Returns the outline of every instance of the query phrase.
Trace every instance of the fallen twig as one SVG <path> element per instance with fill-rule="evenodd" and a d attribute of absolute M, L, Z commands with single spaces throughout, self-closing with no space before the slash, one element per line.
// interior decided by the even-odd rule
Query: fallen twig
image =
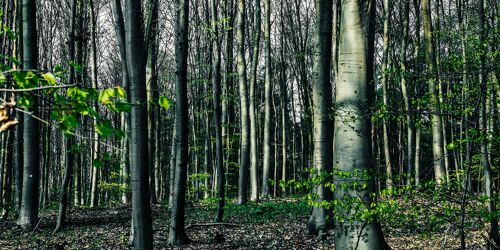
<path fill-rule="evenodd" d="M 239 226 L 237 224 L 229 223 L 206 223 L 204 224 L 191 224 L 185 227 L 186 230 L 192 228 L 197 227 L 201 227 L 218 226 L 222 226 L 235 227 Z"/>

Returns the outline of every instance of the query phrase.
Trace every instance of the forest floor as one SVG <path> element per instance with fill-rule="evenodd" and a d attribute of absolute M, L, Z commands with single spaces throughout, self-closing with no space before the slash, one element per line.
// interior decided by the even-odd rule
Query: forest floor
<path fill-rule="evenodd" d="M 236 225 L 230 226 L 199 226 L 187 229 L 187 233 L 192 240 L 190 244 L 178 249 L 333 249 L 333 236 L 329 236 L 323 240 L 307 234 L 306 224 L 311 210 L 304 201 L 285 200 L 279 201 L 265 202 L 243 206 L 228 204 L 225 213 L 224 221 Z M 0 249 L 128 249 L 128 238 L 130 234 L 130 207 L 117 207 L 105 209 L 74 208 L 70 212 L 69 224 L 66 229 L 59 233 L 53 233 L 57 214 L 55 210 L 41 211 L 41 220 L 36 230 L 23 230 L 16 227 L 14 220 L 0 221 Z M 383 225 L 384 234 L 389 245 L 394 249 L 459 249 L 460 243 L 458 230 L 449 227 L 441 232 L 425 233 L 419 233 Z M 169 211 L 162 205 L 153 205 L 154 231 L 154 241 L 155 249 L 170 249 L 167 243 L 168 235 Z M 213 204 L 195 206 L 190 205 L 186 212 L 187 216 L 187 225 L 206 223 L 212 222 L 214 213 Z M 482 235 L 486 233 L 485 229 L 468 231 L 467 240 L 468 249 L 485 249 L 485 241 Z M 217 234 L 223 234 L 222 243 L 215 240 Z"/>

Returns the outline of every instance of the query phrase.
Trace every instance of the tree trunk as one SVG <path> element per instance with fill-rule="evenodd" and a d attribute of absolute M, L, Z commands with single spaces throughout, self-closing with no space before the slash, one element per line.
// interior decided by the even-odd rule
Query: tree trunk
<path fill-rule="evenodd" d="M 171 214 L 171 222 L 168 242 L 173 245 L 181 245 L 190 241 L 186 234 L 184 226 L 185 224 L 185 201 L 187 180 L 188 160 L 188 140 L 189 136 L 188 125 L 189 127 L 187 88 L 187 72 L 188 50 L 189 46 L 188 41 L 189 11 L 189 0 L 179 0 L 177 4 L 176 44 L 175 50 L 177 67 L 176 76 L 176 135 L 177 145 L 175 175 L 175 181 Z"/>
<path fill-rule="evenodd" d="M 389 95 L 387 86 L 388 84 L 388 74 L 389 69 L 388 65 L 389 55 L 389 32 L 391 24 L 390 20 L 391 16 L 391 8 L 389 0 L 383 0 L 384 10 L 384 14 L 383 37 L 383 51 L 381 68 L 383 96 L 383 102 L 384 106 L 383 110 L 386 111 L 383 117 L 383 135 L 384 153 L 386 168 L 386 187 L 388 190 L 392 190 L 393 181 L 392 178 L 392 169 L 390 148 L 389 141 L 389 137 L 388 124 L 387 117 L 390 115 L 386 112 L 389 110 Z"/>
<path fill-rule="evenodd" d="M 256 108 L 255 91 L 257 79 L 257 69 L 259 60 L 258 59 L 260 47 L 261 25 L 261 11 L 260 0 L 255 0 L 255 30 L 253 36 L 253 53 L 251 67 L 250 91 L 249 106 L 250 135 L 251 154 L 250 159 L 251 166 L 250 167 L 250 174 L 251 192 L 250 199 L 253 201 L 258 201 L 259 197 L 258 189 L 258 170 L 259 166 L 258 155 L 258 141 L 256 115 Z"/>
<path fill-rule="evenodd" d="M 156 119 L 159 119 L 158 104 L 158 94 L 159 90 L 158 88 L 157 73 L 156 66 L 157 62 L 158 42 L 156 38 L 158 30 L 158 7 L 157 0 L 149 0 L 149 6 L 151 13 L 151 22 L 152 26 L 149 40 L 150 42 L 147 46 L 149 47 L 148 51 L 149 55 L 146 70 L 147 93 L 148 105 L 148 160 L 150 165 L 149 169 L 150 173 L 149 187 L 151 196 L 150 199 L 152 204 L 158 203 L 155 185 L 155 171 L 157 167 L 154 158 L 157 153 L 156 144 L 156 128 Z"/>
<path fill-rule="evenodd" d="M 334 199 L 342 203 L 354 197 L 358 198 L 363 207 L 369 208 L 373 200 L 371 195 L 375 192 L 374 180 L 368 180 L 354 173 L 364 173 L 373 169 L 373 165 L 371 149 L 370 118 L 365 112 L 370 108 L 365 101 L 370 99 L 371 90 L 370 92 L 367 63 L 367 24 L 370 20 L 363 20 L 363 2 L 355 1 L 342 1 L 339 53 L 339 72 L 336 88 L 336 104 L 338 108 L 335 117 L 335 139 L 333 165 L 340 171 L 349 173 L 354 176 L 349 179 L 355 178 L 365 188 L 359 189 L 350 188 L 344 189 L 339 186 L 347 180 L 343 178 L 339 178 L 334 181 L 337 187 L 334 192 Z M 339 219 L 335 220 L 336 234 L 335 243 L 336 249 L 383 249 L 387 248 L 383 239 L 380 227 L 376 220 L 362 221 L 352 217 L 354 212 L 337 207 L 337 215 L 346 221 L 341 223 Z"/>
<path fill-rule="evenodd" d="M 482 135 L 481 138 L 484 138 L 480 141 L 481 163 L 484 174 L 484 187 L 486 197 L 488 197 L 488 211 L 491 216 L 489 236 L 497 246 L 500 244 L 500 239 L 497 212 L 495 199 L 494 195 L 492 169 L 489 162 L 488 155 L 488 145 L 487 138 L 488 138 L 486 105 L 487 98 L 486 97 L 487 81 L 486 83 L 487 72 L 485 68 L 486 60 L 487 46 L 485 46 L 485 27 L 484 0 L 479 0 L 478 6 L 479 12 L 479 30 L 480 34 L 479 41 L 481 51 L 484 51 L 480 55 L 479 80 L 481 92 L 480 108 L 479 112 L 479 129 Z M 492 247 L 490 242 L 488 247 Z"/>
<path fill-rule="evenodd" d="M 129 73 L 130 97 L 132 104 L 130 130 L 130 157 L 132 200 L 133 243 L 135 249 L 152 249 L 153 245 L 153 236 L 151 215 L 149 185 L 149 170 L 147 140 L 147 108 L 146 104 L 147 100 L 145 70 L 147 56 L 144 44 L 144 37 L 142 29 L 142 22 L 141 1 L 135 0 L 125 0 L 125 7 L 126 8 L 125 21 L 126 54 Z"/>
<path fill-rule="evenodd" d="M 23 150 L 23 183 L 21 205 L 19 217 L 17 223 L 23 228 L 36 226 L 38 219 L 38 202 L 40 174 L 40 153 L 39 122 L 32 116 L 37 116 L 38 112 L 37 109 L 28 108 L 28 112 L 33 112 L 32 115 L 24 115 L 23 128 L 24 131 L 23 135 L 24 139 Z M 23 70 L 33 70 L 37 69 L 38 53 L 37 38 L 36 15 L 36 0 L 22 0 L 23 50 Z M 36 107 L 38 97 L 33 97 L 33 106 Z"/>
<path fill-rule="evenodd" d="M 433 39 L 432 23 L 431 19 L 430 0 L 421 0 L 421 8 L 424 30 L 425 54 L 428 78 L 429 104 L 429 108 L 431 115 L 432 136 L 432 140 L 433 162 L 436 185 L 439 186 L 446 184 L 446 174 L 443 159 L 444 159 L 443 148 L 443 139 L 441 118 L 439 105 L 438 92 L 436 84 L 437 80 L 436 62 L 436 58 L 434 50 Z"/>
<path fill-rule="evenodd" d="M 250 140 L 249 136 L 250 132 L 248 98 L 245 53 L 245 45 L 244 41 L 245 29 L 245 0 L 238 0 L 237 25 L 237 43 L 238 47 L 237 51 L 239 83 L 240 109 L 241 135 L 240 150 L 240 164 L 238 186 L 238 204 L 242 205 L 247 203 L 248 181 L 250 157 Z"/>
<path fill-rule="evenodd" d="M 219 43 L 219 28 L 217 24 L 218 20 L 217 11 L 217 0 L 211 0 L 212 20 L 212 28 L 214 33 L 213 42 L 213 64 L 212 62 L 213 70 L 212 76 L 213 90 L 213 96 L 214 118 L 215 127 L 216 147 L 215 161 L 217 177 L 217 210 L 215 220 L 217 222 L 222 222 L 225 202 L 225 173 L 223 163 L 222 127 L 221 118 L 221 51 Z"/>
<path fill-rule="evenodd" d="M 272 112 L 271 101 L 272 95 L 271 77 L 272 72 L 271 55 L 271 18 L 270 20 L 271 12 L 270 0 L 264 0 L 264 42 L 265 64 L 265 75 L 264 98 L 264 112 L 263 145 L 263 167 L 262 190 L 262 197 L 267 198 L 270 196 L 271 187 L 270 186 L 270 177 L 273 166 L 272 135 Z"/>
<path fill-rule="evenodd" d="M 315 40 L 315 45 L 313 73 L 313 119 L 314 147 L 313 162 L 316 173 L 315 174 L 319 176 L 327 176 L 332 170 L 333 165 L 332 160 L 332 121 L 330 116 L 332 100 L 332 88 L 330 80 L 331 66 L 332 30 L 332 16 L 333 6 L 332 1 L 326 0 L 315 0 L 317 14 Z M 310 234 L 321 234 L 325 233 L 332 228 L 331 213 L 326 207 L 321 205 L 313 207 L 312 213 L 308 223 L 308 229 Z M 331 182 L 331 178 L 326 177 L 313 188 L 316 196 L 315 202 L 322 204 L 322 202 L 330 202 L 332 197 L 331 190 L 325 186 L 326 183 Z"/>
<path fill-rule="evenodd" d="M 68 195 L 70 192 L 70 183 L 72 178 L 73 172 L 74 152 L 72 152 L 72 147 L 74 140 L 73 135 L 64 135 L 65 141 L 65 165 L 64 176 L 61 190 L 61 194 L 59 207 L 59 211 L 57 219 L 57 224 L 55 230 L 57 232 L 64 228 L 65 225 L 66 213 L 68 202 Z M 75 32 L 76 10 L 77 0 L 72 0 L 71 2 L 70 31 L 68 45 L 68 50 L 70 61 L 75 61 Z M 75 71 L 72 66 L 70 69 L 69 83 L 74 83 L 75 79 Z"/>
<path fill-rule="evenodd" d="M 401 91 L 403 96 L 406 115 L 407 142 L 407 146 L 406 153 L 407 154 L 406 161 L 407 161 L 406 166 L 406 186 L 410 187 L 412 183 L 414 159 L 414 142 L 415 138 L 414 131 L 415 127 L 412 112 L 412 106 L 410 101 L 410 97 L 408 91 L 408 86 L 406 73 L 407 53 L 408 42 L 409 24 L 410 20 L 409 13 L 410 2 L 408 0 L 404 2 L 403 27 L 403 35 L 402 39 L 400 59 L 401 67 L 400 77 Z"/>

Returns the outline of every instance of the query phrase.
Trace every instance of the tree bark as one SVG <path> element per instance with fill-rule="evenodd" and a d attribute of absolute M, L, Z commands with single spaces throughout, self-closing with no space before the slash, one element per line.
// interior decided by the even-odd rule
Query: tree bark
<path fill-rule="evenodd" d="M 264 0 L 264 42 L 265 64 L 265 75 L 264 98 L 264 110 L 263 147 L 263 167 L 262 190 L 262 197 L 266 198 L 270 196 L 271 187 L 270 186 L 270 178 L 273 166 L 272 135 L 272 103 L 272 89 L 271 82 L 272 78 L 271 49 L 271 42 L 270 38 L 271 30 L 271 11 L 270 0 Z"/>
<path fill-rule="evenodd" d="M 255 30 L 253 36 L 253 52 L 251 66 L 250 92 L 249 99 L 249 110 L 250 132 L 250 143 L 251 147 L 250 152 L 251 152 L 250 159 L 251 166 L 250 167 L 250 180 L 251 188 L 250 199 L 253 201 L 258 201 L 259 197 L 258 172 L 259 165 L 258 156 L 258 141 L 256 115 L 256 108 L 255 91 L 257 79 L 257 70 L 259 59 L 258 61 L 260 47 L 261 27 L 261 11 L 260 0 L 255 0 Z"/>
<path fill-rule="evenodd" d="M 19 217 L 17 223 L 23 228 L 36 226 L 38 219 L 38 202 L 40 174 L 40 153 L 39 122 L 33 116 L 37 116 L 38 112 L 37 109 L 28 108 L 28 112 L 33 112 L 32 115 L 24 115 L 23 128 L 24 131 L 23 136 L 24 140 L 23 149 L 23 183 L 21 205 Z M 36 24 L 36 0 L 22 0 L 23 50 L 23 70 L 32 70 L 37 69 L 38 63 L 37 29 Z M 37 107 L 38 97 L 33 97 L 33 106 Z"/>
<path fill-rule="evenodd" d="M 185 201 L 187 180 L 188 160 L 188 140 L 189 136 L 188 129 L 189 123 L 188 111 L 187 82 L 188 82 L 187 75 L 188 47 L 189 49 L 188 38 L 189 14 L 189 0 L 179 0 L 177 3 L 177 16 L 175 48 L 176 60 L 176 99 L 176 134 L 177 146 L 175 172 L 175 181 L 171 214 L 171 220 L 169 236 L 168 240 L 171 245 L 181 245 L 190 241 L 185 231 Z"/>
<path fill-rule="evenodd" d="M 421 0 L 421 8 L 424 30 L 425 54 L 428 78 L 427 80 L 428 84 L 429 98 L 429 108 L 431 115 L 432 137 L 432 142 L 433 162 L 436 186 L 440 186 L 446 184 L 446 173 L 443 160 L 444 160 L 443 147 L 443 139 L 441 118 L 439 105 L 438 92 L 436 83 L 438 78 L 436 68 L 436 59 L 433 42 L 433 33 L 431 17 L 430 0 Z"/>
<path fill-rule="evenodd" d="M 316 25 L 313 76 L 313 117 L 314 149 L 313 154 L 315 174 L 319 176 L 329 176 L 332 170 L 333 165 L 332 160 L 332 122 L 331 118 L 332 92 L 332 88 L 330 80 L 331 66 L 332 30 L 332 16 L 333 6 L 332 1 L 326 0 L 316 0 L 315 3 L 317 15 Z M 321 234 L 325 233 L 332 228 L 331 211 L 322 205 L 317 205 L 313 207 L 311 216 L 308 223 L 308 229 L 310 234 Z M 332 197 L 331 190 L 324 185 L 332 180 L 330 177 L 323 178 L 320 183 L 314 187 L 315 197 L 315 203 L 330 202 Z"/>
<path fill-rule="evenodd" d="M 237 25 L 237 52 L 239 83 L 240 109 L 241 138 L 240 147 L 240 164 L 238 186 L 238 204 L 242 205 L 247 203 L 248 181 L 250 157 L 250 140 L 249 136 L 250 132 L 249 115 L 249 110 L 246 69 L 244 36 L 245 34 L 245 0 L 238 0 Z"/>
<path fill-rule="evenodd" d="M 351 173 L 352 176 L 348 179 L 338 177 L 334 181 L 336 187 L 334 193 L 334 199 L 342 203 L 348 199 L 356 197 L 363 206 L 369 208 L 373 200 L 371 195 L 375 192 L 374 180 L 363 178 L 363 175 L 356 175 L 355 173 L 366 173 L 374 169 L 371 150 L 370 117 L 366 112 L 372 104 L 365 100 L 370 100 L 372 92 L 369 86 L 367 52 L 367 24 L 370 20 L 363 20 L 363 2 L 355 1 L 342 1 L 339 53 L 339 72 L 336 88 L 336 101 L 337 111 L 335 115 L 335 139 L 333 163 L 339 171 Z M 352 218 L 354 212 L 337 207 L 336 210 L 339 217 L 346 220 L 342 223 L 339 219 L 335 220 L 336 235 L 335 240 L 336 249 L 383 249 L 387 248 L 383 239 L 380 227 L 376 220 L 362 221 L 357 218 Z M 354 177 L 364 188 L 360 189 L 350 187 L 346 189 L 339 187 L 347 180 L 352 183 Z"/>
<path fill-rule="evenodd" d="M 149 185 L 149 169 L 147 139 L 147 108 L 146 104 L 147 100 L 145 72 L 146 62 L 146 52 L 144 44 L 144 36 L 142 26 L 141 0 L 125 0 L 125 22 L 126 54 L 129 73 L 130 95 L 130 99 L 132 104 L 130 130 L 130 157 L 132 201 L 133 244 L 135 249 L 152 249 L 153 245 L 153 236 L 151 215 Z"/>

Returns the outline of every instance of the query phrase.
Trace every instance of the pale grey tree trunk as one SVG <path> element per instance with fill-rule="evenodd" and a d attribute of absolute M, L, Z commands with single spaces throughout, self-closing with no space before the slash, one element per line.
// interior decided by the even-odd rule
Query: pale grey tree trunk
<path fill-rule="evenodd" d="M 367 40 L 367 24 L 370 20 L 363 20 L 364 1 L 351 0 L 342 2 L 339 53 L 339 72 L 336 88 L 336 107 L 334 137 L 335 137 L 333 165 L 340 171 L 350 173 L 352 177 L 348 179 L 336 177 L 334 181 L 337 187 L 334 192 L 334 199 L 342 203 L 351 198 L 359 199 L 360 203 L 368 208 L 373 201 L 372 195 L 375 191 L 373 175 L 367 179 L 356 173 L 366 173 L 374 169 L 371 152 L 370 116 L 366 112 L 372 104 L 368 100 L 372 99 L 368 81 Z M 335 249 L 385 249 L 386 247 L 381 231 L 380 226 L 376 220 L 364 221 L 353 217 L 353 211 L 347 210 L 337 206 L 336 210 L 338 217 L 346 219 L 342 223 L 340 219 L 335 220 Z M 349 187 L 345 189 L 340 187 L 347 179 L 351 184 L 354 178 L 364 188 L 356 189 Z"/>
<path fill-rule="evenodd" d="M 257 70 L 260 47 L 261 25 L 261 11 L 260 0 L 255 0 L 255 30 L 253 36 L 253 51 L 251 67 L 250 91 L 249 100 L 249 110 L 250 132 L 250 139 L 251 149 L 250 164 L 251 162 L 250 171 L 250 182 L 251 186 L 250 199 L 253 201 L 258 201 L 259 197 L 258 172 L 259 165 L 258 154 L 258 142 L 256 108 L 255 91 L 257 79 Z"/>
<path fill-rule="evenodd" d="M 262 190 L 262 197 L 266 198 L 270 196 L 270 182 L 271 172 L 273 167 L 272 152 L 272 114 L 271 100 L 272 96 L 271 76 L 272 72 L 271 55 L 271 42 L 270 38 L 271 30 L 271 21 L 270 16 L 271 13 L 270 0 L 264 0 L 264 42 L 265 64 L 265 75 L 264 98 L 264 112 L 263 145 L 263 167 Z"/>
<path fill-rule="evenodd" d="M 389 52 L 389 32 L 391 24 L 390 20 L 391 16 L 391 8 L 389 0 L 384 0 L 383 3 L 384 13 L 383 36 L 383 51 L 381 67 L 381 71 L 382 80 L 381 78 L 383 93 L 383 97 L 384 111 L 389 110 L 388 83 L 388 74 L 389 66 L 388 68 Z M 388 123 L 387 118 L 390 115 L 386 112 L 383 116 L 383 122 L 382 120 L 383 130 L 383 137 L 384 153 L 386 168 L 386 189 L 392 190 L 393 181 L 392 178 L 392 169 L 390 148 L 389 139 Z"/>
<path fill-rule="evenodd" d="M 173 245 L 179 245 L 184 244 L 190 241 L 185 231 L 185 201 L 187 181 L 188 161 L 188 138 L 189 119 L 188 114 L 189 110 L 187 92 L 187 84 L 188 80 L 187 75 L 188 50 L 189 46 L 188 41 L 189 11 L 189 0 L 179 0 L 177 3 L 177 17 L 175 43 L 176 67 L 176 104 L 175 108 L 176 112 L 176 135 L 177 147 L 176 152 L 175 179 L 173 194 L 171 214 L 171 221 L 168 242 Z"/>
<path fill-rule="evenodd" d="M 91 165 L 92 171 L 92 181 L 91 198 L 91 202 L 90 206 L 94 208 L 98 206 L 99 201 L 98 192 L 98 177 L 99 169 L 95 166 L 94 162 L 98 159 L 99 155 L 100 147 L 99 138 L 99 134 L 95 128 L 93 132 L 92 149 L 93 156 Z M 91 74 L 92 88 L 97 89 L 98 85 L 97 78 L 98 71 L 97 73 L 97 59 L 96 28 L 97 16 L 96 18 L 93 1 L 90 1 L 91 17 Z M 98 111 L 98 104 L 95 100 L 93 104 L 95 110 Z M 94 120 L 94 126 L 96 126 L 96 122 Z"/>
<path fill-rule="evenodd" d="M 430 0 L 421 0 L 421 8 L 424 31 L 424 36 L 425 52 L 428 80 L 427 78 L 429 95 L 429 108 L 431 115 L 432 141 L 433 162 L 436 185 L 439 186 L 446 184 L 446 173 L 444 164 L 443 143 L 442 125 L 439 105 L 438 92 L 436 83 L 438 80 L 436 65 L 436 59 L 433 42 L 433 34 L 430 5 Z"/>
<path fill-rule="evenodd" d="M 32 115 L 37 116 L 38 110 L 29 108 L 28 112 L 34 112 L 30 115 L 24 115 L 23 126 L 24 131 L 23 136 L 24 141 L 23 148 L 23 184 L 22 191 L 21 206 L 18 219 L 17 224 L 24 228 L 28 227 L 32 227 L 36 225 L 38 221 L 39 201 L 38 203 L 40 174 L 40 143 L 39 122 Z M 38 55 L 37 36 L 36 17 L 37 13 L 35 0 L 22 0 L 22 27 L 23 32 L 22 36 L 23 42 L 23 70 L 36 70 L 38 66 Z M 37 97 L 33 97 L 33 106 L 37 106 L 38 102 Z"/>
<path fill-rule="evenodd" d="M 242 205 L 247 203 L 248 184 L 250 156 L 250 135 L 249 112 L 246 66 L 245 55 L 245 38 L 244 40 L 245 32 L 245 0 L 238 0 L 237 23 L 236 27 L 237 37 L 237 64 L 239 79 L 240 114 L 240 126 L 241 132 L 240 151 L 240 164 L 238 186 L 238 204 Z"/>
<path fill-rule="evenodd" d="M 332 94 L 332 88 L 330 79 L 331 67 L 332 29 L 332 9 L 333 5 L 332 1 L 326 0 L 316 0 L 315 3 L 317 15 L 316 25 L 313 67 L 313 84 L 312 88 L 313 94 L 313 162 L 316 173 L 316 175 L 327 176 L 331 173 L 333 165 L 332 158 L 332 121 L 331 116 Z M 314 206 L 308 224 L 308 230 L 310 234 L 316 234 L 321 235 L 332 228 L 331 211 L 323 206 Z M 323 178 L 313 189 L 315 201 L 320 204 L 324 201 L 331 202 L 331 189 L 325 186 L 326 182 L 331 182 L 331 178 Z"/>

